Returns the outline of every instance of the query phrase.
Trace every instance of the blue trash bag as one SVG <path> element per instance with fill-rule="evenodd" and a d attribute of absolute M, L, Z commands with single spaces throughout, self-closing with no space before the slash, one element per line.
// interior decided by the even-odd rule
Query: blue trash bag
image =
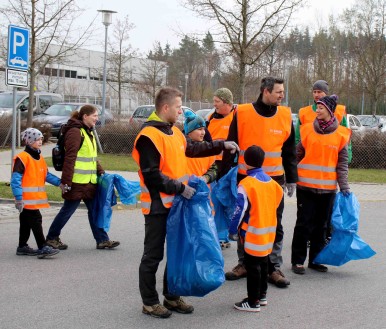
<path fill-rule="evenodd" d="M 224 261 L 219 243 L 218 242 L 216 229 L 212 215 L 209 200 L 209 187 L 201 180 L 197 176 L 192 176 L 189 180 L 189 185 L 197 189 L 194 196 L 189 200 L 179 195 L 175 196 L 167 221 L 167 277 L 169 293 L 174 295 L 183 296 L 193 296 L 202 297 L 221 286 L 225 280 L 224 269 Z"/>
<path fill-rule="evenodd" d="M 122 203 L 128 205 L 135 204 L 137 200 L 136 197 L 140 192 L 140 182 L 128 181 L 120 175 L 116 174 L 109 174 L 105 173 L 104 175 L 98 177 L 98 186 L 93 205 L 93 217 L 97 224 L 97 227 L 102 228 L 108 233 L 110 227 L 112 214 L 112 206 L 117 205 L 117 197 L 115 193 L 115 188 L 116 188 Z"/>
<path fill-rule="evenodd" d="M 333 228 L 330 242 L 317 256 L 314 260 L 314 263 L 331 265 L 336 266 L 340 266 L 351 260 L 368 259 L 377 253 L 357 235 L 359 219 L 360 207 L 358 200 L 352 192 L 347 196 L 345 196 L 340 192 L 336 194 L 331 221 Z"/>
<path fill-rule="evenodd" d="M 229 241 L 228 236 L 228 232 L 229 226 L 235 210 L 237 198 L 237 176 L 238 168 L 239 167 L 235 166 L 225 175 L 219 179 L 219 180 L 212 188 L 211 198 L 214 206 L 215 215 L 214 218 L 218 235 L 218 239 L 221 241 Z"/>

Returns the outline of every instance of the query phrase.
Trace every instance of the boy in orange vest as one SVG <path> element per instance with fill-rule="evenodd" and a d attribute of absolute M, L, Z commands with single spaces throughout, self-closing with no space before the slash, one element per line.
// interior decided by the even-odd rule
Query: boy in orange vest
<path fill-rule="evenodd" d="M 22 134 L 22 139 L 27 146 L 24 151 L 15 156 L 13 164 L 13 169 L 11 181 L 12 192 L 15 198 L 15 206 L 20 214 L 19 219 L 20 223 L 19 238 L 19 245 L 16 251 L 16 255 L 36 256 L 40 259 L 52 256 L 60 251 L 47 245 L 43 232 L 42 223 L 42 216 L 39 209 L 49 207 L 45 186 L 46 181 L 51 184 L 60 187 L 64 194 L 64 187 L 58 177 L 48 172 L 47 165 L 41 153 L 41 149 L 43 138 L 42 132 L 34 128 L 27 128 Z M 27 243 L 32 229 L 38 248 L 38 249 L 30 248 Z"/>
<path fill-rule="evenodd" d="M 260 312 L 260 306 L 268 305 L 266 296 L 268 283 L 268 256 L 271 252 L 275 238 L 277 222 L 276 212 L 283 196 L 283 190 L 280 185 L 263 171 L 262 166 L 265 156 L 265 152 L 258 146 L 252 145 L 245 151 L 244 156 L 247 172 L 247 176 L 241 180 L 238 186 L 238 195 L 236 209 L 232 218 L 229 230 L 229 238 L 232 240 L 241 240 L 243 244 L 245 254 L 244 263 L 247 273 L 247 287 L 248 297 L 239 302 L 234 304 L 234 308 L 241 311 L 254 312 Z"/>

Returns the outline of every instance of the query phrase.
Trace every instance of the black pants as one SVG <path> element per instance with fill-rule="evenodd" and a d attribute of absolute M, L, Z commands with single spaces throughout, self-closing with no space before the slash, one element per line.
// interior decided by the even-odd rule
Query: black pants
<path fill-rule="evenodd" d="M 244 264 L 247 271 L 247 281 L 248 303 L 251 304 L 255 304 L 259 300 L 262 295 L 266 295 L 267 291 L 268 267 L 268 256 L 262 257 L 252 256 L 245 252 L 244 255 Z"/>
<path fill-rule="evenodd" d="M 312 263 L 317 254 L 324 248 L 327 224 L 330 220 L 331 213 L 335 197 L 335 192 L 322 194 L 318 194 L 307 190 L 297 189 L 297 218 L 292 243 L 292 247 L 291 264 L 304 264 L 307 254 L 307 241 L 310 241 L 309 258 L 309 263 Z"/>
<path fill-rule="evenodd" d="M 145 215 L 145 227 L 144 250 L 139 269 L 139 286 L 140 292 L 144 305 L 151 306 L 159 303 L 159 297 L 156 288 L 156 274 L 158 267 L 164 256 L 164 249 L 166 234 L 166 226 L 168 214 L 162 215 Z M 170 300 L 175 300 L 180 297 L 168 294 L 167 278 L 167 267 L 166 265 L 163 280 L 163 295 Z"/>
<path fill-rule="evenodd" d="M 44 246 L 46 242 L 45 237 L 43 233 L 42 222 L 42 216 L 40 210 L 24 209 L 20 214 L 19 219 L 20 223 L 19 236 L 19 247 L 23 247 L 26 246 L 29 239 L 31 230 L 32 230 L 34 236 L 38 247 L 40 250 Z"/>

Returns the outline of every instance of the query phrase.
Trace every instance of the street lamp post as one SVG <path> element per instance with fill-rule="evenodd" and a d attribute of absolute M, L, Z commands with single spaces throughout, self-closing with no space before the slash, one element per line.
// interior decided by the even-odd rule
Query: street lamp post
<path fill-rule="evenodd" d="M 107 43 L 108 27 L 112 22 L 112 14 L 117 12 L 116 11 L 106 10 L 99 10 L 97 11 L 102 13 L 102 22 L 105 26 L 105 39 L 104 60 L 103 76 L 102 95 L 102 106 L 101 121 L 101 125 L 104 126 L 105 124 L 105 114 L 106 92 L 106 72 L 107 50 Z"/>
<path fill-rule="evenodd" d="M 185 90 L 184 95 L 185 93 L 184 98 L 185 105 L 186 107 L 187 97 L 187 86 L 189 75 L 188 73 L 185 73 Z"/>

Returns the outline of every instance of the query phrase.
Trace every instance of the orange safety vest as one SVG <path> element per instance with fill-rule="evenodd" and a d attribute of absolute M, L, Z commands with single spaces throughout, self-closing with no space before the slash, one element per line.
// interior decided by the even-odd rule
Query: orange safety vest
<path fill-rule="evenodd" d="M 151 140 L 161 155 L 159 169 L 164 176 L 186 183 L 189 177 L 187 174 L 187 168 L 185 152 L 186 146 L 186 141 L 185 137 L 179 129 L 174 126 L 172 127 L 173 135 L 166 135 L 158 129 L 154 127 L 149 126 L 142 129 L 136 138 L 132 155 L 137 164 L 139 165 L 139 154 L 136 148 L 137 139 L 141 136 L 146 136 Z M 139 170 L 140 183 L 141 189 L 141 196 L 140 196 L 142 211 L 143 214 L 149 214 L 151 207 L 151 197 L 148 189 L 145 184 L 141 170 Z M 160 192 L 160 196 L 163 204 L 166 208 L 171 208 L 174 198 L 174 194 L 172 195 Z"/>
<path fill-rule="evenodd" d="M 299 120 L 301 124 L 301 125 L 312 122 L 315 120 L 316 116 L 316 112 L 313 110 L 312 105 L 311 105 L 304 107 L 299 110 Z M 343 120 L 343 117 L 346 117 L 346 109 L 344 105 L 338 104 L 334 113 L 334 115 L 337 119 L 339 123 Z"/>
<path fill-rule="evenodd" d="M 261 147 L 265 152 L 265 157 L 262 168 L 270 176 L 279 176 L 284 174 L 284 169 L 282 163 L 282 155 L 281 155 L 283 144 L 289 137 L 291 132 L 292 122 L 291 112 L 290 107 L 278 106 L 276 114 L 271 117 L 264 117 L 257 113 L 252 104 L 244 104 L 238 106 L 237 122 L 238 138 L 240 150 L 238 161 L 238 172 L 246 176 L 246 167 L 244 157 L 244 153 L 249 146 L 256 145 Z"/>
<path fill-rule="evenodd" d="M 34 159 L 31 155 L 24 151 L 14 157 L 14 164 L 17 157 L 22 161 L 25 169 L 22 179 L 22 195 L 24 207 L 26 209 L 35 209 L 48 208 L 49 206 L 46 192 L 45 187 L 46 178 L 48 170 L 46 163 L 43 157 L 41 155 L 39 160 Z"/>
<path fill-rule="evenodd" d="M 338 162 L 338 154 L 349 142 L 351 134 L 351 130 L 342 126 L 338 126 L 337 130 L 329 134 L 320 134 L 316 132 L 312 123 L 308 123 L 304 125 L 301 125 L 300 132 L 302 143 L 305 150 L 305 155 L 298 165 L 298 185 L 318 189 L 331 190 L 335 190 L 337 186 L 337 174 L 336 169 Z"/>
<path fill-rule="evenodd" d="M 187 163 L 188 173 L 191 175 L 201 176 L 205 174 L 215 161 L 215 156 L 208 156 L 210 157 L 196 158 L 187 158 Z"/>
<path fill-rule="evenodd" d="M 250 217 L 248 223 L 243 222 L 240 228 L 246 231 L 244 246 L 245 252 L 253 256 L 262 257 L 269 255 L 271 253 L 276 233 L 277 220 L 276 211 L 281 201 L 283 194 L 283 189 L 277 182 L 272 179 L 267 182 L 263 182 L 253 177 L 248 176 L 240 181 L 239 186 L 243 187 L 251 205 L 250 212 Z"/>
<path fill-rule="evenodd" d="M 223 118 L 212 118 L 209 122 L 209 124 L 207 128 L 211 135 L 213 141 L 224 141 L 228 138 L 229 128 L 233 119 L 236 109 L 232 111 L 225 117 Z M 222 160 L 223 152 L 219 153 L 221 154 L 215 156 L 215 160 Z"/>

